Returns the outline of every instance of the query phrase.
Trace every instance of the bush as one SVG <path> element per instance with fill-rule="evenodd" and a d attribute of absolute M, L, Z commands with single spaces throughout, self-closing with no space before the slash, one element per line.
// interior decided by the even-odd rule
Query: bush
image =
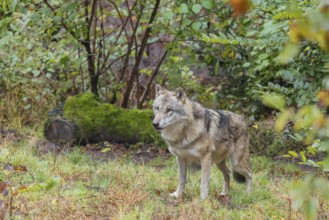
<path fill-rule="evenodd" d="M 257 155 L 267 156 L 272 157 L 280 155 L 283 155 L 287 153 L 287 151 L 300 149 L 301 146 L 303 146 L 302 140 L 298 140 L 293 132 L 288 129 L 285 130 L 285 132 L 280 133 L 275 130 L 273 123 L 261 122 L 263 123 L 258 123 L 253 126 L 249 128 L 250 146 L 250 151 Z"/>
<path fill-rule="evenodd" d="M 56 97 L 49 90 L 38 84 L 31 82 L 27 82 L 23 84 L 17 84 L 11 87 L 7 84 L 2 87 L 3 89 L 2 94 L 0 90 L 0 124 L 16 129 L 20 131 L 22 128 L 22 126 L 26 126 L 37 127 L 47 118 L 48 111 L 55 105 L 56 101 Z"/>

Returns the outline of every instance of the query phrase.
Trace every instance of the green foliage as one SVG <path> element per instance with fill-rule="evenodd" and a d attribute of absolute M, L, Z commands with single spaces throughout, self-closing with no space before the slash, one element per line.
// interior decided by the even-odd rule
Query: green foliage
<path fill-rule="evenodd" d="M 289 151 L 285 157 L 291 157 L 300 160 L 299 164 L 308 165 L 317 168 L 324 175 L 308 175 L 302 180 L 293 186 L 291 190 L 291 194 L 293 198 L 293 204 L 295 208 L 303 207 L 304 212 L 306 219 L 315 219 L 319 217 L 318 212 L 321 207 L 320 204 L 324 200 L 329 201 L 328 180 L 326 173 L 329 167 L 329 152 L 328 137 L 329 121 L 326 112 L 329 106 L 328 97 L 328 88 L 326 84 L 326 80 L 322 79 L 324 87 L 317 95 L 319 101 L 319 105 L 304 105 L 307 103 L 297 103 L 300 108 L 296 111 L 292 109 L 288 109 L 284 108 L 280 109 L 282 112 L 277 121 L 277 125 L 278 130 L 282 130 L 285 123 L 289 120 L 293 120 L 295 131 L 306 130 L 306 135 L 304 139 L 305 143 L 313 144 L 300 152 L 293 151 Z M 327 3 L 319 5 L 320 12 L 316 9 L 312 8 L 304 13 L 300 4 L 298 9 L 295 4 L 294 10 L 298 15 L 298 19 L 290 25 L 290 43 L 280 55 L 279 60 L 286 65 L 290 62 L 296 60 L 299 52 L 305 50 L 309 50 L 309 47 L 303 49 L 306 40 L 318 43 L 319 47 L 323 50 L 327 52 L 329 43 L 325 36 L 328 36 L 329 30 L 326 25 L 328 22 L 328 16 Z M 278 98 L 267 96 L 265 100 L 267 104 L 277 102 Z M 326 72 L 326 63 L 320 63 L 323 70 L 319 72 Z M 318 91 L 323 86 L 318 85 Z M 318 158 L 316 158 L 317 155 L 322 155 Z M 314 86 L 313 82 L 310 86 Z M 280 100 L 284 100 L 281 96 Z M 311 53 L 318 53 L 314 51 Z"/>
<path fill-rule="evenodd" d="M 288 150 L 293 151 L 300 148 L 300 146 L 303 146 L 302 140 L 298 140 L 293 137 L 294 133 L 288 130 L 282 133 L 276 131 L 273 125 L 264 123 L 265 122 L 260 122 L 251 127 L 248 131 L 250 139 L 250 150 L 253 154 L 265 156 L 270 157 L 276 157 L 274 156 L 285 154 Z"/>
<path fill-rule="evenodd" d="M 17 6 L 20 1 L 18 0 L 0 0 L 0 15 L 5 14 L 5 15 L 15 10 Z"/>
<path fill-rule="evenodd" d="M 204 97 L 196 99 L 208 105 L 242 112 L 254 119 L 267 114 L 269 110 L 260 103 L 263 92 L 279 92 L 285 95 L 288 106 L 299 106 L 316 102 L 316 94 L 322 79 L 327 72 L 323 65 L 327 59 L 315 43 L 304 43 L 296 48 L 296 44 L 291 44 L 292 49 L 279 55 L 284 49 L 288 41 L 286 33 L 291 25 L 293 19 L 302 17 L 303 11 L 313 12 L 317 6 L 313 3 L 302 2 L 298 3 L 302 10 L 296 11 L 294 7 L 283 1 L 254 1 L 253 8 L 243 17 L 238 18 L 232 17 L 232 11 L 225 2 L 217 0 L 199 0 L 192 2 L 166 2 L 160 7 L 148 42 L 151 47 L 154 42 L 163 41 L 163 36 L 175 40 L 168 40 L 166 48 L 169 52 L 167 62 L 163 63 L 161 68 L 162 74 L 158 77 L 158 81 L 168 81 L 169 87 L 185 84 L 179 80 L 183 72 L 193 71 L 195 79 L 189 78 L 198 88 L 190 91 L 204 93 Z M 120 27 L 114 28 L 110 25 L 96 26 L 91 40 L 96 44 L 96 52 L 88 55 L 81 44 L 88 33 L 84 7 L 79 3 L 55 1 L 48 1 L 55 10 L 40 1 L 35 4 L 24 1 L 12 1 L 11 11 L 15 14 L 1 18 L 0 27 L 2 55 L 8 58 L 0 61 L 2 81 L 9 90 L 19 82 L 23 83 L 27 80 L 31 80 L 42 85 L 46 91 L 53 92 L 63 100 L 66 94 L 79 93 L 89 89 L 87 57 L 93 55 L 100 79 L 98 86 L 100 95 L 105 99 L 119 102 L 122 97 L 118 93 L 125 88 L 126 79 L 118 80 L 123 63 L 121 57 L 125 56 L 130 38 L 120 34 Z M 105 10 L 102 14 L 102 20 L 123 20 L 130 12 L 124 5 L 117 10 L 111 4 L 107 7 L 96 11 Z M 141 24 L 146 24 L 153 7 L 153 2 L 145 7 L 141 16 Z M 146 27 L 140 24 L 137 28 L 136 39 L 138 43 Z M 149 76 L 153 69 L 141 66 L 140 73 Z M 137 50 L 133 50 L 129 56 L 128 69 L 134 64 L 130 60 L 136 56 Z M 137 14 L 142 6 L 138 3 L 132 12 Z M 109 61 L 119 60 L 110 66 L 106 66 Z M 127 29 L 125 35 L 129 36 L 133 30 Z M 139 94 L 146 86 L 142 85 Z M 280 65 L 279 60 L 287 64 Z M 87 8 L 89 14 L 92 8 Z M 2 1 L 5 5 L 9 1 Z M 209 77 L 213 80 L 204 79 Z M 105 32 L 106 37 L 102 38 Z"/>
<path fill-rule="evenodd" d="M 198 79 L 189 68 L 188 66 L 183 65 L 183 63 L 177 63 L 175 72 L 173 72 L 169 75 L 168 76 L 168 82 L 170 85 L 170 89 L 174 90 L 175 88 L 182 87 L 184 90 L 192 100 L 198 101 L 209 107 L 216 108 L 220 107 L 216 104 L 216 92 L 214 87 L 206 87 L 199 84 L 199 80 Z"/>
<path fill-rule="evenodd" d="M 283 156 L 287 158 L 293 157 L 301 161 L 297 164 L 306 165 L 316 168 L 320 168 L 324 171 L 328 171 L 329 164 L 322 160 L 316 161 L 315 162 L 313 158 L 317 158 L 315 157 L 323 152 L 323 150 L 317 150 L 319 145 L 321 145 L 321 143 L 319 140 L 315 141 L 313 145 L 308 146 L 305 150 L 299 152 L 293 151 L 288 151 L 288 154 Z"/>
<path fill-rule="evenodd" d="M 277 95 L 272 93 L 272 94 L 267 93 L 262 96 L 262 102 L 266 105 L 270 107 L 275 108 L 281 111 L 284 110 L 285 106 L 285 101 L 282 97 L 282 96 Z"/>
<path fill-rule="evenodd" d="M 54 38 L 54 31 L 58 31 L 51 18 L 33 11 L 33 6 L 27 10 L 25 1 L 11 1 L 12 4 L 18 4 L 12 8 L 11 14 L 1 17 L 0 28 L 0 41 L 1 53 L 0 66 L 1 70 L 0 77 L 0 111 L 1 113 L 0 122 L 5 125 L 21 130 L 22 126 L 27 125 L 35 127 L 44 121 L 47 116 L 47 112 L 56 105 L 56 101 L 63 100 L 67 89 L 72 87 L 73 82 L 69 80 L 72 76 L 73 80 L 76 74 L 72 68 L 79 68 L 80 59 L 72 55 L 67 49 L 67 47 L 74 47 L 74 42 L 63 33 L 57 35 L 58 38 Z M 66 79 L 61 82 L 56 79 Z M 71 59 L 67 59 L 70 55 Z"/>
<path fill-rule="evenodd" d="M 294 123 L 294 129 L 298 131 L 305 131 L 305 136 L 300 138 L 306 143 L 314 143 L 305 149 L 298 152 L 294 151 L 289 151 L 285 157 L 298 159 L 300 164 L 307 165 L 319 169 L 323 173 L 327 171 L 329 166 L 328 127 L 329 126 L 327 117 L 319 107 L 315 105 L 306 105 L 295 111 L 283 107 L 279 109 L 282 111 L 276 123 L 276 127 L 280 132 L 289 119 Z M 304 207 L 304 212 L 307 219 L 312 219 L 316 218 L 319 207 L 319 200 L 323 199 L 328 200 L 328 192 L 321 189 L 325 188 L 328 189 L 328 179 L 314 175 L 305 177 L 305 179 L 292 187 L 291 194 L 292 194 L 295 208 Z M 264 104 L 270 105 L 272 107 L 276 107 L 276 105 L 285 106 L 285 102 L 283 97 L 279 95 L 271 95 L 267 94 L 264 99 Z M 321 99 L 326 99 L 327 95 L 323 95 Z M 318 158 L 316 156 L 322 153 L 322 156 Z M 307 158 L 311 156 L 311 160 Z M 323 154 L 327 155 L 324 158 Z"/>
<path fill-rule="evenodd" d="M 307 219 L 314 219 L 318 215 L 319 203 L 317 198 L 319 198 L 319 197 L 324 199 L 329 200 L 329 194 L 328 181 L 326 178 L 320 177 L 316 177 L 312 175 L 308 175 L 301 181 L 294 185 L 293 189 L 291 190 L 291 194 L 294 200 L 293 205 L 296 209 L 302 206 L 306 209 L 304 210 Z"/>
<path fill-rule="evenodd" d="M 210 75 L 214 79 L 207 88 L 214 86 L 217 105 L 224 109 L 239 110 L 257 119 L 268 110 L 260 103 L 263 92 L 279 92 L 287 97 L 287 105 L 300 107 L 306 104 L 317 102 L 315 95 L 319 90 L 323 78 L 327 73 L 327 69 L 323 67 L 327 59 L 315 43 L 305 43 L 296 48 L 294 44 L 279 56 L 284 49 L 289 37 L 286 34 L 293 19 L 302 15 L 293 10 L 293 7 L 281 1 L 255 1 L 253 9 L 243 17 L 238 19 L 231 17 L 231 11 L 219 0 L 210 7 L 206 7 L 199 12 L 201 18 L 194 20 L 195 11 L 199 10 L 199 5 L 205 6 L 202 1 L 191 4 L 183 3 L 190 10 L 184 14 L 181 27 L 185 32 L 179 36 L 189 42 L 191 34 L 197 42 L 184 43 L 189 45 L 189 48 L 184 47 L 184 54 L 189 53 L 188 61 L 181 60 L 178 65 L 187 66 L 191 69 L 208 67 Z M 318 5 L 301 2 L 300 4 L 305 11 L 315 11 Z M 169 71 L 177 75 L 177 65 L 169 66 Z M 292 62 L 287 62 L 292 55 L 296 55 Z M 211 17 L 202 15 L 210 12 Z M 280 65 L 280 61 L 287 65 Z M 177 54 L 181 54 L 179 49 Z M 197 69 L 195 73 L 199 74 Z"/>
<path fill-rule="evenodd" d="M 134 142 L 138 141 L 147 142 L 155 142 L 160 140 L 159 134 L 156 131 L 152 126 L 153 111 L 149 110 L 136 110 L 138 109 L 125 110 L 109 104 L 101 103 L 95 95 L 90 93 L 85 93 L 69 98 L 65 104 L 64 109 L 64 117 L 73 120 L 81 129 L 84 137 L 87 139 L 91 138 L 100 133 L 111 135 L 113 139 L 119 142 Z"/>

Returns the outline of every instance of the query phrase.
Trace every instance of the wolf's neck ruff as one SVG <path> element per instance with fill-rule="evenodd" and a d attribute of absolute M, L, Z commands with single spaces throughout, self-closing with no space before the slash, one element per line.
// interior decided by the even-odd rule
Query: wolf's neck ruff
<path fill-rule="evenodd" d="M 167 141 L 170 146 L 177 148 L 186 148 L 199 140 L 205 133 L 209 132 L 211 123 L 210 112 L 209 110 L 204 108 L 198 104 L 193 102 L 187 98 L 185 104 L 190 110 L 192 114 L 187 116 L 190 118 L 183 123 L 177 125 L 171 126 L 165 129 L 161 132 L 163 138 Z"/>
<path fill-rule="evenodd" d="M 176 128 L 181 126 L 177 126 L 173 129 L 169 128 L 162 131 L 162 136 L 170 146 L 177 148 L 186 148 L 200 139 L 203 135 L 203 133 L 198 131 L 201 129 L 194 127 L 196 126 L 191 123 L 186 123 L 180 128 Z"/>

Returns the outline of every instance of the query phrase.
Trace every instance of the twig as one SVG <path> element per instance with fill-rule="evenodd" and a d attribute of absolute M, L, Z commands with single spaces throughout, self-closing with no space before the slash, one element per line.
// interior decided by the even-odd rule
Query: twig
<path fill-rule="evenodd" d="M 167 49 L 161 58 L 157 66 L 156 65 L 156 69 L 153 72 L 147 83 L 146 89 L 145 89 L 144 93 L 143 93 L 139 103 L 138 108 L 142 108 L 144 102 L 148 93 L 149 93 L 150 88 L 153 81 L 153 80 L 159 72 L 160 67 L 162 64 L 165 58 L 168 53 L 168 51 Z"/>
<path fill-rule="evenodd" d="M 120 17 L 120 18 L 122 22 L 121 24 L 117 26 L 114 30 L 107 35 L 106 38 L 111 35 L 114 31 L 115 30 L 121 26 L 123 26 L 122 27 L 118 35 L 114 44 L 116 44 L 118 40 L 122 34 L 122 33 L 124 30 L 127 35 L 125 28 L 129 20 L 129 15 L 125 21 L 122 21 L 124 20 Z M 106 72 L 109 68 L 109 66 L 106 67 L 106 63 L 109 58 L 110 54 L 111 54 L 111 50 L 109 50 L 107 54 L 104 56 L 105 58 L 101 68 L 100 68 L 102 72 Z M 116 7 L 115 3 L 109 0 L 108 1 Z M 129 52 L 129 56 L 131 51 L 128 48 L 128 53 L 123 56 L 122 57 L 126 56 Z M 133 6 L 132 9 L 136 6 L 137 1 L 136 1 Z M 117 9 L 117 11 L 119 15 L 120 16 L 120 13 Z M 129 40 L 127 36 L 127 40 L 129 43 Z M 120 81 L 123 79 L 119 80 Z M 128 46 L 129 48 L 129 45 Z"/>

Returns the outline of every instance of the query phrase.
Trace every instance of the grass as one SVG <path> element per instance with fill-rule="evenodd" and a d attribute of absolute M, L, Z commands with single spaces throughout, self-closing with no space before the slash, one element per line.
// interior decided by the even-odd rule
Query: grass
<path fill-rule="evenodd" d="M 259 156 L 252 156 L 253 174 L 253 191 L 251 195 L 246 194 L 244 185 L 238 184 L 233 181 L 228 203 L 224 204 L 219 198 L 222 184 L 222 174 L 213 166 L 209 198 L 203 201 L 199 200 L 200 171 L 195 169 L 189 170 L 185 196 L 180 200 L 171 198 L 167 195 L 176 189 L 177 180 L 177 168 L 173 157 L 167 160 L 158 158 L 146 164 L 136 164 L 128 158 L 119 158 L 115 160 L 104 161 L 96 160 L 86 153 L 83 147 L 75 147 L 64 151 L 58 154 L 50 152 L 43 154 L 36 150 L 37 141 L 29 139 L 18 142 L 7 139 L 0 140 L 0 163 L 1 167 L 0 180 L 7 183 L 11 191 L 8 195 L 0 197 L 8 204 L 6 217 L 13 219 L 235 219 L 302 219 L 302 214 L 297 210 L 292 210 L 288 190 L 292 183 L 296 182 L 303 172 L 297 167 L 292 164 L 275 162 L 268 158 Z"/>

